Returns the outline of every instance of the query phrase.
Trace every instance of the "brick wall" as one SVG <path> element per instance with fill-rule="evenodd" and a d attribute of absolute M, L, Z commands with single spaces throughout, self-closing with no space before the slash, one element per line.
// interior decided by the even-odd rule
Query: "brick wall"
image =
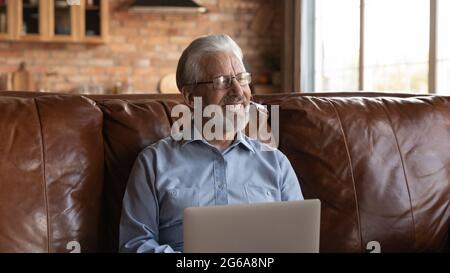
<path fill-rule="evenodd" d="M 198 15 L 184 14 L 132 14 L 121 8 L 124 0 L 111 0 L 110 25 L 110 41 L 105 45 L 28 43 L 22 42 L 0 42 L 0 73 L 15 71 L 21 61 L 26 61 L 28 69 L 34 73 L 34 78 L 39 81 L 39 75 L 57 71 L 57 75 L 46 78 L 46 87 L 52 91 L 65 92 L 79 92 L 81 86 L 92 81 L 103 84 L 105 91 L 110 91 L 116 82 L 130 79 L 136 92 L 156 92 L 159 81 L 164 74 L 175 72 L 178 59 L 182 51 L 195 37 L 206 34 L 227 33 L 242 47 L 246 62 L 255 76 L 256 83 L 266 81 L 265 72 L 272 70 L 265 60 L 267 52 L 272 51 L 275 57 L 279 57 L 281 48 L 280 43 L 282 36 L 282 2 L 274 0 L 199 0 L 196 2 L 207 7 L 210 12 Z"/>

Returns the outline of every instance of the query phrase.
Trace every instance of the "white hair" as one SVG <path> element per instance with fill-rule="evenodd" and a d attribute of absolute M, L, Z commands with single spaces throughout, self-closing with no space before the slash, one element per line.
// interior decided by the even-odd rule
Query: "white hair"
<path fill-rule="evenodd" d="M 178 89 L 181 91 L 183 86 L 199 81 L 203 71 L 200 66 L 200 62 L 203 57 L 208 54 L 218 52 L 224 52 L 234 54 L 240 61 L 243 65 L 243 54 L 241 49 L 234 40 L 233 40 L 227 35 L 211 35 L 200 37 L 191 42 L 191 43 L 183 52 L 179 60 L 176 73 L 176 81 Z"/>

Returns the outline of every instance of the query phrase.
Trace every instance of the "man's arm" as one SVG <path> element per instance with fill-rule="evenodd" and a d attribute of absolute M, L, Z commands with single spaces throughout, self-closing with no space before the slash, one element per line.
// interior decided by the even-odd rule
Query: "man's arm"
<path fill-rule="evenodd" d="M 280 158 L 280 163 L 281 185 L 281 201 L 286 201 L 303 200 L 304 198 L 301 190 L 300 185 L 294 170 L 288 159 L 285 155 L 280 152 L 281 157 Z"/>
<path fill-rule="evenodd" d="M 151 155 L 147 149 L 147 153 L 140 153 L 131 171 L 123 201 L 123 205 L 120 226 L 120 239 L 119 237 L 120 252 L 150 252 L 159 253 L 163 252 L 167 253 L 175 251 L 168 245 L 160 245 L 158 241 L 159 233 L 159 211 L 158 200 L 156 196 L 154 166 L 151 164 L 155 161 L 148 157 Z"/>

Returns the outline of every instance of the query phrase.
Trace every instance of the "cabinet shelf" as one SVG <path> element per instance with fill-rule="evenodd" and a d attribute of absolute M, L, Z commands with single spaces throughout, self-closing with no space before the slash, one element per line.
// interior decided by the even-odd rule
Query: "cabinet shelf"
<path fill-rule="evenodd" d="M 24 4 L 22 7 L 25 9 L 37 9 L 40 7 L 37 5 Z"/>
<path fill-rule="evenodd" d="M 86 6 L 86 10 L 89 11 L 99 11 L 100 9 L 100 7 L 98 6 Z"/>

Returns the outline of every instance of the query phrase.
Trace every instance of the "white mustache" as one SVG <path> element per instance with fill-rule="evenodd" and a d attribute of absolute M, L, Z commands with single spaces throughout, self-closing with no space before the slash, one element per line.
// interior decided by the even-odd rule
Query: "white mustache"
<path fill-rule="evenodd" d="M 235 104 L 244 103 L 245 99 L 244 101 L 244 98 L 239 98 L 237 99 L 225 99 L 223 102 L 223 104 L 227 105 L 228 104 Z"/>

